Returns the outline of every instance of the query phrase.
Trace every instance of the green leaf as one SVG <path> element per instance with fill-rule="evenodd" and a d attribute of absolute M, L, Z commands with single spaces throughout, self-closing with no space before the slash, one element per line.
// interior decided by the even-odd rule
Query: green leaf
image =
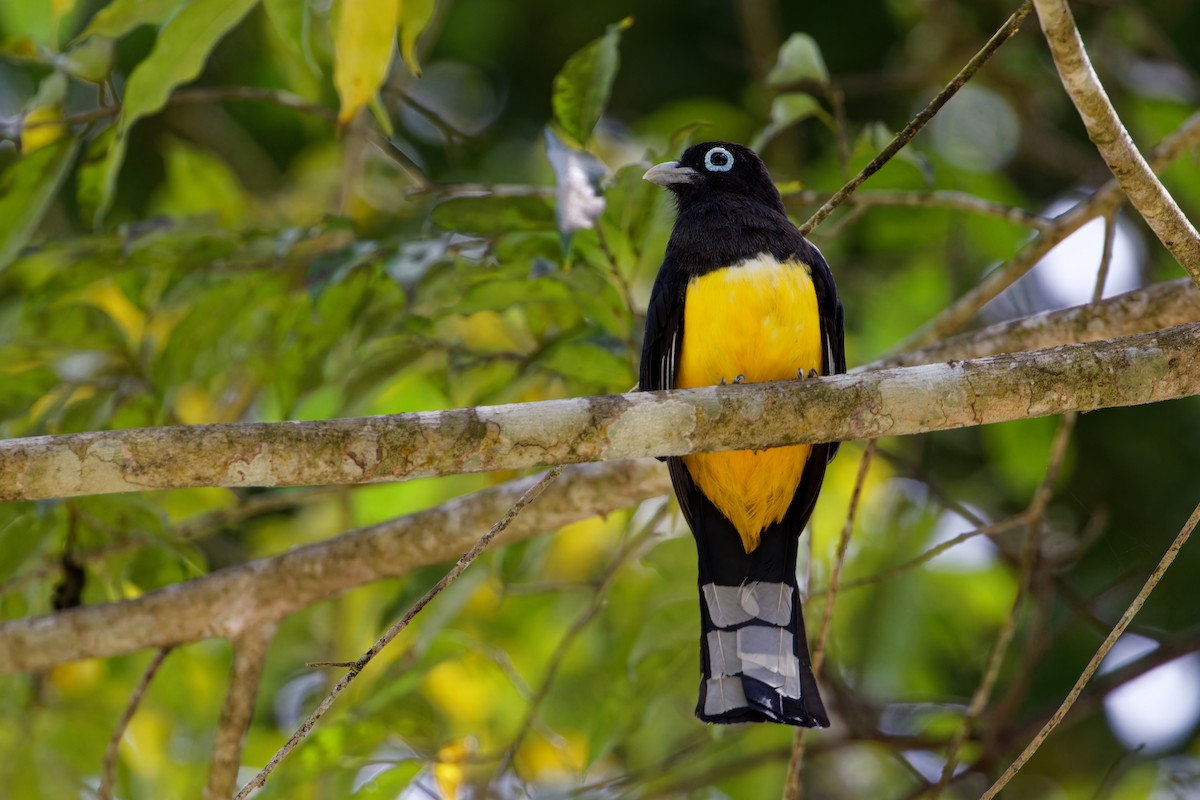
<path fill-rule="evenodd" d="M 777 62 L 766 79 L 769 85 L 776 86 L 805 81 L 815 81 L 823 85 L 829 82 L 829 74 L 819 47 L 813 37 L 804 33 L 797 32 L 792 34 L 780 49 Z"/>
<path fill-rule="evenodd" d="M 368 102 L 369 109 L 385 135 L 388 139 L 392 139 L 395 135 L 395 130 L 387 110 L 381 101 L 378 94 L 374 93 L 370 98 Z"/>
<path fill-rule="evenodd" d="M 539 355 L 537 363 L 541 366 L 565 377 L 577 379 L 609 391 L 623 390 L 637 379 L 627 352 L 614 340 L 595 336 L 591 331 L 562 339 L 545 348 Z"/>
<path fill-rule="evenodd" d="M 320 71 L 313 54 L 309 38 L 310 19 L 307 0 L 263 0 L 263 6 L 268 18 L 282 40 L 300 56 L 312 72 L 316 73 Z"/>
<path fill-rule="evenodd" d="M 621 33 L 632 25 L 632 18 L 628 17 L 609 26 L 604 36 L 592 42 L 570 57 L 553 81 L 552 100 L 555 121 L 566 135 L 581 147 L 585 145 L 606 106 L 619 63 L 618 47 Z"/>
<path fill-rule="evenodd" d="M 751 143 L 752 149 L 759 150 L 783 130 L 796 123 L 813 116 L 819 117 L 823 122 L 832 127 L 832 120 L 817 100 L 807 93 L 798 92 L 782 94 L 776 97 L 772 104 L 771 121 Z"/>
<path fill-rule="evenodd" d="M 400 49 L 403 60 L 411 73 L 419 77 L 421 73 L 416 49 L 419 38 L 431 21 L 436 5 L 435 0 L 402 0 L 400 12 Z"/>
<path fill-rule="evenodd" d="M 464 233 L 473 233 L 485 236 L 498 236 L 516 231 L 555 230 L 555 211 L 548 199 L 534 196 L 501 197 L 491 196 L 453 198 L 438 205 L 432 212 L 432 221 L 443 228 Z"/>
<path fill-rule="evenodd" d="M 389 765 L 377 772 L 354 793 L 353 798 L 393 798 L 403 794 L 402 790 L 410 784 L 422 768 L 422 764 L 419 760 L 411 759 Z"/>
<path fill-rule="evenodd" d="M 252 9 L 258 0 L 194 0 L 164 26 L 150 54 L 134 68 L 127 84 L 121 117 L 115 138 L 104 163 L 100 202 L 96 211 L 98 225 L 110 206 L 128 142 L 128 132 L 136 121 L 160 110 L 176 87 L 198 77 L 208 56 L 219 40 Z"/>
<path fill-rule="evenodd" d="M 166 176 L 152 196 L 147 210 L 151 214 L 175 218 L 210 214 L 217 216 L 221 223 L 232 228 L 248 216 L 248 202 L 235 170 L 209 150 L 195 146 L 183 140 L 168 136 L 161 142 Z"/>
<path fill-rule="evenodd" d="M 141 25 L 159 25 L 185 5 L 186 0 L 116 0 L 99 11 L 92 19 L 88 26 L 77 38 L 81 39 L 91 36 L 101 36 L 115 39 L 123 36 Z"/>
<path fill-rule="evenodd" d="M 71 48 L 63 60 L 62 67 L 74 77 L 94 83 L 99 83 L 105 80 L 112 68 L 114 59 L 114 43 L 112 39 L 96 35 Z"/>
<path fill-rule="evenodd" d="M 14 1 L 6 0 L 0 3 L 0 31 L 5 39 L 26 39 L 40 45 L 49 45 L 54 32 L 54 17 L 51 3 L 44 0 L 40 2 Z"/>
<path fill-rule="evenodd" d="M 39 149 L 18 161 L 0 176 L 0 272 L 9 265 L 32 236 L 74 159 L 79 143 L 78 138 L 71 138 Z"/>
<path fill-rule="evenodd" d="M 865 126 L 855 143 L 851 157 L 851 163 L 867 163 L 892 142 L 894 135 L 882 122 L 876 121 Z M 926 185 L 931 187 L 934 183 L 933 168 L 929 161 L 911 145 L 902 148 L 892 160 L 910 165 L 919 171 Z"/>
<path fill-rule="evenodd" d="M 399 3 L 395 0 L 341 0 L 335 10 L 334 37 L 334 81 L 340 100 L 339 125 L 346 125 L 373 97 L 387 74 L 392 54 L 399 14 Z"/>

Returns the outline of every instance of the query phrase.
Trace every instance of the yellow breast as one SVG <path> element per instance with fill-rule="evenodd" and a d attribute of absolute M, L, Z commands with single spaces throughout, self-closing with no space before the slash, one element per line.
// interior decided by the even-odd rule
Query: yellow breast
<path fill-rule="evenodd" d="M 797 371 L 822 370 L 822 347 L 818 306 L 809 267 L 797 261 L 781 263 L 766 255 L 693 279 L 688 285 L 685 303 L 684 333 L 675 385 L 684 388 L 733 382 L 741 374 L 748 383 L 797 378 Z M 757 548 L 762 529 L 782 519 L 797 489 L 812 446 L 798 445 L 756 452 L 745 450 L 684 456 L 684 460 L 695 484 L 737 529 L 747 553 Z"/>

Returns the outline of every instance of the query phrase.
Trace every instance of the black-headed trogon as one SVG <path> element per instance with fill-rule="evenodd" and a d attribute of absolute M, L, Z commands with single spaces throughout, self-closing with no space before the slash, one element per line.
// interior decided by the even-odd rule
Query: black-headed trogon
<path fill-rule="evenodd" d="M 643 391 L 801 378 L 845 372 L 843 314 L 830 269 L 819 251 L 788 221 L 781 197 L 761 160 L 750 148 L 727 142 L 706 142 L 687 149 L 678 161 L 652 166 L 644 178 L 673 192 L 678 214 L 649 302 L 638 386 Z M 810 664 L 796 574 L 798 541 L 815 505 L 827 465 L 838 449 L 837 443 L 687 455 L 666 459 L 675 492 L 695 538 L 699 557 L 702 678 L 696 716 L 713 723 L 766 721 L 818 728 L 829 724 Z"/>

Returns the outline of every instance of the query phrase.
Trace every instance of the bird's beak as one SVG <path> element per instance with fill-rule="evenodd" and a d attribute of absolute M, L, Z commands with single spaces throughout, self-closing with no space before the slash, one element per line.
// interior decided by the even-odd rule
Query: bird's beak
<path fill-rule="evenodd" d="M 673 184 L 686 183 L 694 183 L 698 177 L 698 172 L 688 167 L 680 166 L 678 162 L 663 162 L 652 167 L 644 174 L 643 179 L 663 187 L 669 187 Z"/>

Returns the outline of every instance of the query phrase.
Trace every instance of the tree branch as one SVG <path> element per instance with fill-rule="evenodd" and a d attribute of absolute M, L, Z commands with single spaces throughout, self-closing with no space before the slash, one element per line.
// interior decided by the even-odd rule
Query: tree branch
<path fill-rule="evenodd" d="M 235 792 L 245 736 L 251 721 L 266 656 L 277 627 L 276 620 L 269 620 L 247 630 L 233 640 L 233 661 L 227 694 L 216 732 L 204 799 L 228 798 Z"/>
<path fill-rule="evenodd" d="M 1096 302 L 1042 313 L 994 325 L 942 340 L 926 347 L 882 359 L 856 368 L 855 372 L 889 367 L 918 365 L 950 360 L 966 360 L 994 355 L 1091 342 L 1119 336 L 1127 336 L 1200 321 L 1200 291 L 1188 277 L 1156 284 Z"/>
<path fill-rule="evenodd" d="M 1065 0 L 1035 0 L 1034 4 L 1063 86 L 1077 109 L 1089 135 L 1125 194 L 1169 252 L 1192 277 L 1200 286 L 1200 236 L 1141 155 L 1115 111 L 1088 58 L 1072 14 Z"/>
<path fill-rule="evenodd" d="M 229 568 L 126 601 L 78 608 L 71 612 L 11 621 L 0 625 L 0 674 L 39 669 L 88 657 L 109 657 L 150 647 L 217 637 L 234 638 L 268 620 L 279 620 L 310 605 L 368 583 L 405 574 L 419 568 L 452 560 L 462 554 L 538 480 L 536 475 L 464 496 L 433 508 L 271 557 Z M 583 465 L 564 470 L 560 479 L 506 529 L 500 543 L 513 542 L 584 519 L 630 506 L 671 490 L 665 468 L 655 461 Z"/>
<path fill-rule="evenodd" d="M 1096 341 L 1104 338 L 1142 333 L 1200 320 L 1200 290 L 1186 277 L 1174 281 L 1157 284 L 1094 303 L 1056 311 L 1050 311 L 956 336 L 925 348 L 856 367 L 853 372 L 899 366 L 911 366 Z M 333 490 L 332 486 L 307 490 L 304 494 L 271 495 L 249 499 L 235 507 L 213 512 L 183 523 L 171 534 L 183 540 L 190 540 L 205 534 L 209 529 L 279 508 L 285 508 L 318 499 Z M 27 570 L 0 584 L 0 595 L 37 581 L 50 579 L 62 570 L 61 559 L 50 559 L 43 566 Z M 89 564 L 143 546 L 143 541 L 134 539 L 76 553 L 75 558 L 82 564 Z"/>
<path fill-rule="evenodd" d="M 116 726 L 106 749 L 102 770 L 102 777 L 97 792 L 98 800 L 110 800 L 113 795 L 113 787 L 115 783 L 115 775 L 116 763 L 119 757 L 120 745 L 125 733 L 151 682 L 172 648 L 165 647 L 160 649 L 150 661 L 134 690 Z"/>
<path fill-rule="evenodd" d="M 1111 406 L 1131 405 L 1200 394 L 1200 322 L 1138 336 L 964 362 L 894 369 L 822 379 L 542 402 L 502 407 L 327 422 L 167 428 L 48 437 L 0 443 L 0 484 L 29 488 L 26 476 L 41 472 L 38 486 L 51 487 L 52 468 L 73 457 L 89 464 L 92 450 L 127 456 L 123 465 L 102 462 L 120 481 L 128 473 L 143 481 L 173 474 L 168 454 L 248 452 L 255 432 L 282 452 L 253 475 L 279 483 L 316 476 L 310 463 L 345 441 L 357 444 L 374 435 L 381 453 L 407 437 L 428 447 L 394 461 L 448 469 L 496 469 L 553 459 L 616 458 L 619 453 L 643 455 L 908 434 Z M 0 624 L 0 674 L 219 636 L 232 637 L 265 620 L 279 620 L 308 605 L 366 583 L 453 558 L 521 495 L 532 478 L 457 499 L 437 508 L 118 603 L 93 606 Z M 628 506 L 668 491 L 664 471 L 654 462 L 625 462 L 569 469 L 539 504 L 517 520 L 508 535 L 518 538 Z M 355 477 L 335 461 L 329 482 Z M 216 461 L 215 475 L 227 476 L 226 462 Z"/>
<path fill-rule="evenodd" d="M 1200 341 L 1200 323 L 1147 334 L 1035 352 L 805 380 L 580 398 L 376 417 L 300 422 L 223 424 L 136 429 L 37 437 L 0 442 L 0 500 L 22 500 L 166 488 L 360 484 L 450 474 L 572 463 L 913 434 L 1082 410 L 1140 404 L 1200 393 L 1200 362 L 1192 356 Z"/>

